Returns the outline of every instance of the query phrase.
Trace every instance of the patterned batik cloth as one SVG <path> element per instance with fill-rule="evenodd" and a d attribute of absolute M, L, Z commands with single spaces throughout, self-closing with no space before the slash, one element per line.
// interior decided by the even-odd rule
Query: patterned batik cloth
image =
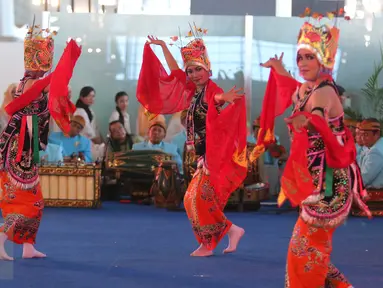
<path fill-rule="evenodd" d="M 232 224 L 226 217 L 223 212 L 225 205 L 220 202 L 209 180 L 209 177 L 201 168 L 197 175 L 195 175 L 189 185 L 184 198 L 184 205 L 194 233 L 198 243 L 203 244 L 208 250 L 214 250 L 217 245 L 226 234 L 230 228 Z"/>
<path fill-rule="evenodd" d="M 32 189 L 25 189 L 19 188 L 13 184 L 8 177 L 7 172 L 0 172 L 1 190 L 0 207 L 2 211 L 2 215 L 5 223 L 0 228 L 0 232 L 4 233 L 8 236 L 8 240 L 12 241 L 17 244 L 21 244 L 26 243 L 35 244 L 36 239 L 36 235 L 38 231 L 41 219 L 43 213 L 44 203 L 42 194 L 40 184 L 35 185 Z"/>
<path fill-rule="evenodd" d="M 347 281 L 345 277 L 330 261 L 330 256 L 332 249 L 332 239 L 335 228 L 319 228 L 308 225 L 299 217 L 293 232 L 288 251 L 286 273 L 285 284 L 285 288 L 352 288 L 351 284 Z"/>

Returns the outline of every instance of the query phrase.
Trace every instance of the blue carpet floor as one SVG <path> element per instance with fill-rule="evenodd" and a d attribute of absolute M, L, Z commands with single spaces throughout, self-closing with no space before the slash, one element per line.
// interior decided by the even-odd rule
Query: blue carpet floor
<path fill-rule="evenodd" d="M 170 212 L 149 206 L 140 206 L 107 202 L 100 210 L 46 208 L 38 239 L 37 248 L 48 254 L 49 258 L 36 260 L 20 260 L 21 247 L 9 244 L 7 247 L 17 259 L 13 262 L 0 262 L 0 287 L 23 288 L 62 288 L 66 287 L 87 288 L 105 287 L 110 288 L 136 288 L 162 287 L 166 288 L 209 287 L 239 287 L 282 288 L 284 281 L 286 251 L 296 217 L 296 212 L 278 215 L 262 212 L 240 213 L 227 213 L 231 220 L 245 228 L 246 233 L 236 254 L 224 255 L 220 253 L 227 243 L 227 238 L 218 247 L 216 256 L 202 259 L 189 257 L 189 254 L 197 245 L 184 212 Z M 333 261 L 347 276 L 356 288 L 372 288 L 383 287 L 383 218 L 376 218 L 371 221 L 358 218 L 350 218 L 347 223 L 335 232 Z"/>

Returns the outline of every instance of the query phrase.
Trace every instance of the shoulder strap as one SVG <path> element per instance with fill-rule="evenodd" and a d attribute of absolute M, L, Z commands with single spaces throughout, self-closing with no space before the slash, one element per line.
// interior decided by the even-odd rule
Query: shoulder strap
<path fill-rule="evenodd" d="M 337 95 L 339 95 L 339 91 L 334 81 L 324 80 L 326 81 L 323 81 L 315 88 L 313 92 L 318 89 L 323 87 L 328 86 L 332 87 L 335 91 Z"/>

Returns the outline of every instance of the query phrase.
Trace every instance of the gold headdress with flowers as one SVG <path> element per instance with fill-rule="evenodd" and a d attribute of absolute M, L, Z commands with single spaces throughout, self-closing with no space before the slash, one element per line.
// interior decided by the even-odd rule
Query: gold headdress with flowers
<path fill-rule="evenodd" d="M 33 23 L 32 27 L 29 28 L 26 36 L 24 40 L 24 64 L 25 70 L 34 71 L 48 71 L 52 68 L 54 47 L 54 41 L 52 36 L 57 34 L 56 30 L 52 32 L 48 29 L 42 29 Z"/>
<path fill-rule="evenodd" d="M 186 46 L 182 46 L 182 41 L 181 44 L 181 49 L 180 47 L 182 57 L 184 64 L 184 69 L 190 66 L 199 66 L 203 68 L 207 71 L 211 71 L 211 65 L 205 44 L 201 36 L 207 34 L 207 29 L 197 28 L 195 24 L 192 28 L 190 24 L 191 29 L 188 33 L 187 38 L 193 37 L 196 39 L 191 40 Z M 171 37 L 172 41 L 180 40 L 180 36 Z M 174 46 L 174 43 L 170 44 Z"/>
<path fill-rule="evenodd" d="M 333 26 L 328 25 L 324 25 L 316 26 L 306 21 L 302 26 L 298 35 L 297 48 L 298 50 L 303 49 L 307 49 L 313 52 L 316 56 L 318 60 L 326 69 L 331 70 L 333 69 L 335 62 L 335 58 L 337 51 L 338 47 L 339 35 L 339 29 Z M 310 17 L 319 21 L 324 18 L 324 15 L 315 12 L 311 13 L 311 8 L 306 8 L 305 12 L 299 17 Z M 327 12 L 327 18 L 331 20 L 335 17 L 341 16 L 344 14 L 344 10 L 342 7 L 339 11 Z M 347 15 L 344 19 L 348 20 L 350 19 Z"/>

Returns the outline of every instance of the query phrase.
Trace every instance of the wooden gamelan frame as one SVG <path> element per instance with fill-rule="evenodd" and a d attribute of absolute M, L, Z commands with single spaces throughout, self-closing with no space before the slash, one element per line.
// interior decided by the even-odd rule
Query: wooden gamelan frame
<path fill-rule="evenodd" d="M 46 208 L 47 207 L 66 207 L 89 208 L 97 208 L 101 207 L 101 202 L 100 198 L 101 192 L 101 166 L 94 164 L 84 165 L 78 164 L 54 165 L 43 165 L 39 167 L 40 182 Z"/>

